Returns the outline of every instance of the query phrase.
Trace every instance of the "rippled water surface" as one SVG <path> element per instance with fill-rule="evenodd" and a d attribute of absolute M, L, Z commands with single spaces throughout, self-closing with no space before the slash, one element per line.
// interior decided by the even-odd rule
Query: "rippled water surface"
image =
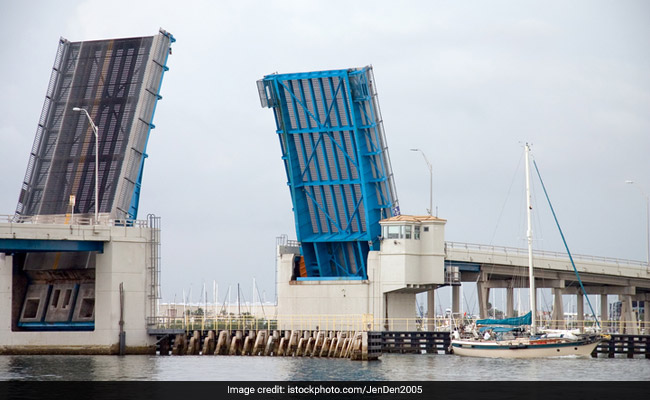
<path fill-rule="evenodd" d="M 345 359 L 339 359 L 221 356 L 51 356 L 0 356 L 0 380 L 84 380 L 107 381 L 131 380 L 178 381 L 201 380 L 270 380 L 274 381 L 355 380 L 449 380 L 577 380 L 626 380 L 631 381 L 650 380 L 650 360 L 638 358 L 566 358 L 517 360 L 473 358 L 448 355 L 406 355 L 384 354 L 379 361 L 367 362 L 355 362 Z"/>

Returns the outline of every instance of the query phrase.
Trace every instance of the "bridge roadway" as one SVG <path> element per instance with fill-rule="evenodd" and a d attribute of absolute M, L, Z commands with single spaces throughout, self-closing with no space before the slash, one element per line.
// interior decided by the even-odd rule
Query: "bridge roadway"
<path fill-rule="evenodd" d="M 506 307 L 506 314 L 511 317 L 514 313 L 513 302 L 513 288 L 528 288 L 528 250 L 524 249 L 453 242 L 445 242 L 445 263 L 448 274 L 458 266 L 459 282 L 477 282 L 480 316 L 487 317 L 487 304 L 490 288 L 505 288 L 507 292 Z M 636 318 L 632 305 L 632 301 L 643 301 L 647 311 L 650 304 L 650 267 L 646 262 L 580 255 L 572 255 L 575 264 L 587 294 L 600 296 L 601 305 L 607 304 L 607 295 L 618 295 L 622 304 L 621 315 L 621 330 L 625 333 L 638 334 L 639 324 L 635 323 Z M 577 295 L 577 315 L 584 315 L 584 300 L 573 267 L 567 254 L 554 252 L 534 251 L 533 260 L 536 288 L 551 288 L 554 296 L 553 312 L 550 319 L 558 325 L 563 319 L 562 295 Z M 452 312 L 459 312 L 460 296 L 458 281 L 456 286 L 452 285 Z M 650 333 L 650 312 L 645 312 L 641 327 Z M 601 319 L 607 321 L 608 307 L 601 307 Z"/>

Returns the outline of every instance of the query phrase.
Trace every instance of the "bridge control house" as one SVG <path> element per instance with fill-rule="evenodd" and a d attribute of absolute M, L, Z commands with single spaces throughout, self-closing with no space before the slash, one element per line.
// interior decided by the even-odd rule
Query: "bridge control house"
<path fill-rule="evenodd" d="M 366 279 L 355 279 L 310 278 L 301 276 L 299 266 L 302 261 L 297 243 L 279 246 L 278 261 L 278 315 L 327 315 L 336 314 L 365 315 L 371 330 L 416 330 L 413 320 L 416 308 L 416 293 L 428 291 L 432 302 L 435 289 L 445 284 L 445 265 L 444 232 L 445 220 L 430 216 L 412 216 L 400 215 L 380 221 L 383 232 L 379 251 L 369 251 L 367 264 L 368 274 Z M 280 319 L 280 323 L 289 323 L 288 319 Z M 429 307 L 434 308 L 430 301 Z"/>

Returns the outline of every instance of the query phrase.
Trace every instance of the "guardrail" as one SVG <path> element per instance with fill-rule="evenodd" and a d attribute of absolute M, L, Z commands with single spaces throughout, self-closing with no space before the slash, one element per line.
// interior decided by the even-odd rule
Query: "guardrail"
<path fill-rule="evenodd" d="M 177 317 L 153 317 L 147 319 L 148 327 L 156 329 L 181 329 L 186 331 L 203 330 L 238 330 L 255 329 L 307 330 L 356 331 L 380 331 L 384 330 L 397 331 L 449 331 L 449 319 L 444 317 L 428 318 L 405 318 L 373 319 L 371 315 L 363 314 L 351 314 L 349 315 L 285 315 L 269 317 L 257 317 L 252 315 L 207 317 L 189 315 Z"/>
<path fill-rule="evenodd" d="M 528 256 L 528 250 L 523 248 L 519 248 L 503 246 L 486 245 L 457 242 L 445 242 L 445 253 L 447 253 L 447 249 L 474 251 L 479 251 L 487 253 L 502 254 L 508 255 L 511 254 L 524 256 Z M 648 267 L 647 263 L 642 261 L 605 257 L 576 254 L 572 254 L 574 261 L 584 261 L 604 263 L 631 266 L 635 266 Z M 562 252 L 558 252 L 537 250 L 533 250 L 533 254 L 540 257 L 563 259 L 568 260 L 569 258 L 567 254 Z"/>
<path fill-rule="evenodd" d="M 100 214 L 96 222 L 93 215 L 83 214 L 79 215 L 63 214 L 57 214 L 55 215 L 38 215 L 34 216 L 16 215 L 0 215 L 0 223 L 40 224 L 78 225 L 92 225 L 115 226 L 140 227 L 148 227 L 148 220 L 116 219 L 110 219 L 107 214 Z"/>
<path fill-rule="evenodd" d="M 207 317 L 189 315 L 177 317 L 151 317 L 147 319 L 148 327 L 156 329 L 178 329 L 190 332 L 196 330 L 262 330 L 266 329 L 293 330 L 360 331 L 434 331 L 441 332 L 450 331 L 450 317 L 420 318 L 403 318 L 373 319 L 372 315 L 362 314 L 351 314 L 349 315 L 288 315 L 268 317 L 257 317 L 252 315 Z M 542 329 L 559 329 L 566 330 L 579 329 L 583 331 L 596 329 L 595 320 L 578 320 L 574 319 L 556 320 L 543 318 L 538 320 L 538 326 Z M 607 320 L 599 322 L 604 333 L 619 333 L 623 326 L 630 327 L 635 325 L 640 333 L 650 334 L 650 327 L 642 321 Z M 454 316 L 453 325 L 454 329 L 458 329 L 461 325 L 465 327 L 475 322 L 474 318 L 459 316 Z"/>
<path fill-rule="evenodd" d="M 624 330 L 627 331 L 632 330 L 633 327 L 642 334 L 650 334 L 650 325 L 641 320 L 634 320 L 630 321 L 624 320 L 599 320 L 600 326 L 603 333 L 622 334 Z M 578 329 L 581 331 L 588 331 L 597 329 L 597 323 L 592 319 L 582 320 L 570 319 L 558 320 L 544 319 L 542 320 L 538 320 L 538 325 L 544 327 L 541 329 L 548 329 L 571 330 Z"/>

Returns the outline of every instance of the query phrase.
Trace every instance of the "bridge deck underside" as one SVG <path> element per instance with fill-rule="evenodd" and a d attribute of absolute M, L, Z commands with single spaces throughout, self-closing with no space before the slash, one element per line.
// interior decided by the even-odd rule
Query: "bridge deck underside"
<path fill-rule="evenodd" d="M 376 96 L 371 67 L 359 69 L 342 70 L 266 76 L 262 81 L 258 82 L 262 104 L 274 108 L 276 124 L 292 199 L 298 240 L 301 242 L 303 277 L 367 277 L 366 264 L 368 250 L 379 250 L 380 220 L 392 216 L 396 198 L 390 165 Z"/>

